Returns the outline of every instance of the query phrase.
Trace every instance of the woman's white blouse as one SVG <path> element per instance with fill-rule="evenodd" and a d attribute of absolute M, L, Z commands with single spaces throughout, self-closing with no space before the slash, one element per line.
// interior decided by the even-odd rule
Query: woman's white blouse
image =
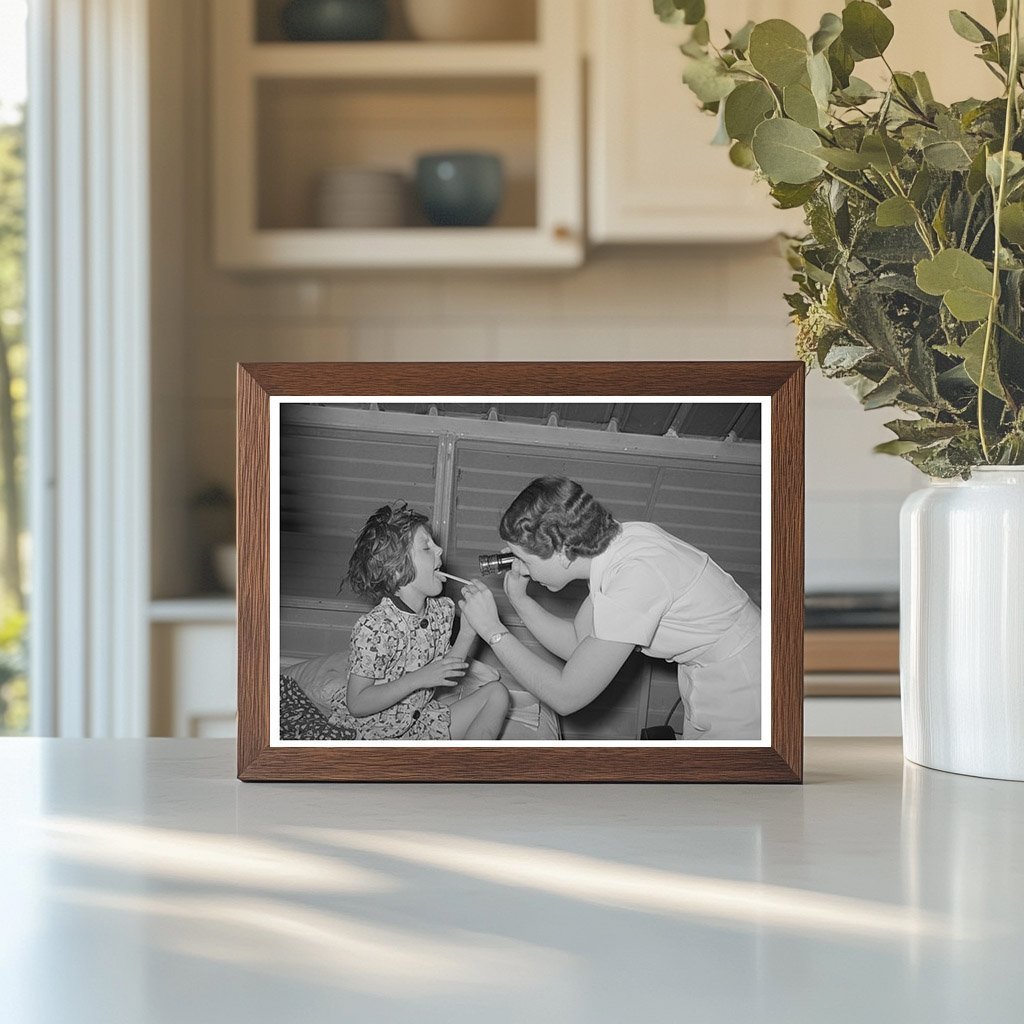
<path fill-rule="evenodd" d="M 697 663 L 729 657 L 759 628 L 759 613 L 744 590 L 705 553 L 651 523 L 622 523 L 622 531 L 605 552 L 592 559 L 589 582 L 594 618 L 594 635 L 600 639 L 635 643 L 648 655 L 680 663 Z"/>

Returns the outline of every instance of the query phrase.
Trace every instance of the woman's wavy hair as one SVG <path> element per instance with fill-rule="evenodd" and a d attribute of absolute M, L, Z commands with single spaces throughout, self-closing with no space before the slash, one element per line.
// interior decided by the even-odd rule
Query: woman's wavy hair
<path fill-rule="evenodd" d="M 418 528 L 428 526 L 429 520 L 427 516 L 410 508 L 403 500 L 379 508 L 370 516 L 357 538 L 341 587 L 348 583 L 355 592 L 376 601 L 393 594 L 402 586 L 412 581 L 416 574 L 410 553 L 413 538 Z"/>
<path fill-rule="evenodd" d="M 547 558 L 560 550 L 571 559 L 598 555 L 603 552 L 622 529 L 608 510 L 578 483 L 565 477 L 542 477 L 534 480 L 516 497 L 503 515 L 499 527 L 500 536 L 506 541 L 517 544 L 532 554 Z"/>

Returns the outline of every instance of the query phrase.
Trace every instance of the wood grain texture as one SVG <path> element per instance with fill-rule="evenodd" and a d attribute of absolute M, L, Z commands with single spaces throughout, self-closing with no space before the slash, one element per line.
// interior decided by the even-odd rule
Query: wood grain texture
<path fill-rule="evenodd" d="M 238 661 L 238 736 L 237 747 L 239 778 L 268 746 L 270 722 L 269 705 L 270 652 L 269 545 L 269 395 L 254 376 L 239 365 L 237 373 L 237 454 L 236 473 L 238 560 Z"/>
<path fill-rule="evenodd" d="M 803 432 L 804 368 L 800 362 L 484 363 L 431 363 L 353 363 L 245 364 L 238 367 L 238 464 L 237 471 L 239 559 L 238 664 L 238 775 L 243 781 L 634 782 L 802 782 L 803 618 Z M 771 695 L 773 721 L 771 747 L 686 747 L 674 745 L 585 748 L 556 745 L 531 747 L 474 746 L 446 747 L 270 747 L 269 440 L 269 396 L 346 396 L 355 401 L 371 395 L 417 395 L 572 396 L 583 400 L 596 396 L 770 396 L 772 416 L 770 454 L 772 474 Z"/>
<path fill-rule="evenodd" d="M 771 490 L 772 600 L 771 646 L 772 656 L 772 745 L 794 774 L 794 780 L 802 780 L 803 740 L 803 629 L 804 607 L 804 385 L 805 369 L 802 363 L 789 362 L 776 365 L 790 367 L 790 375 L 772 392 L 771 407 L 772 416 L 770 449 L 772 472 Z"/>

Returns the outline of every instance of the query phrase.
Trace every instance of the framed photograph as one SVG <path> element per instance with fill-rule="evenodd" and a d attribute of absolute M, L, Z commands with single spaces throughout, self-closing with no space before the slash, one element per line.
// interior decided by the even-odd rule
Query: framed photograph
<path fill-rule="evenodd" d="M 327 363 L 247 364 L 238 366 L 238 776 L 244 781 L 795 782 L 802 781 L 803 621 L 803 366 L 798 362 L 546 363 Z"/>

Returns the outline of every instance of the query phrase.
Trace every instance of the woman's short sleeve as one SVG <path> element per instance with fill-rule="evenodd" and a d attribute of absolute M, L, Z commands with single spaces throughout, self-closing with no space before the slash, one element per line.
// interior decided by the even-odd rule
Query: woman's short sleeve
<path fill-rule="evenodd" d="M 389 670 L 400 647 L 397 629 L 385 616 L 375 616 L 371 612 L 357 621 L 352 631 L 350 643 L 350 674 L 378 680 L 389 680 Z"/>
<path fill-rule="evenodd" d="M 671 603 L 671 595 L 667 584 L 655 568 L 640 562 L 626 562 L 611 570 L 601 581 L 598 589 L 590 593 L 593 604 L 594 634 L 598 639 L 632 643 L 641 647 L 650 646 L 661 622 Z"/>

